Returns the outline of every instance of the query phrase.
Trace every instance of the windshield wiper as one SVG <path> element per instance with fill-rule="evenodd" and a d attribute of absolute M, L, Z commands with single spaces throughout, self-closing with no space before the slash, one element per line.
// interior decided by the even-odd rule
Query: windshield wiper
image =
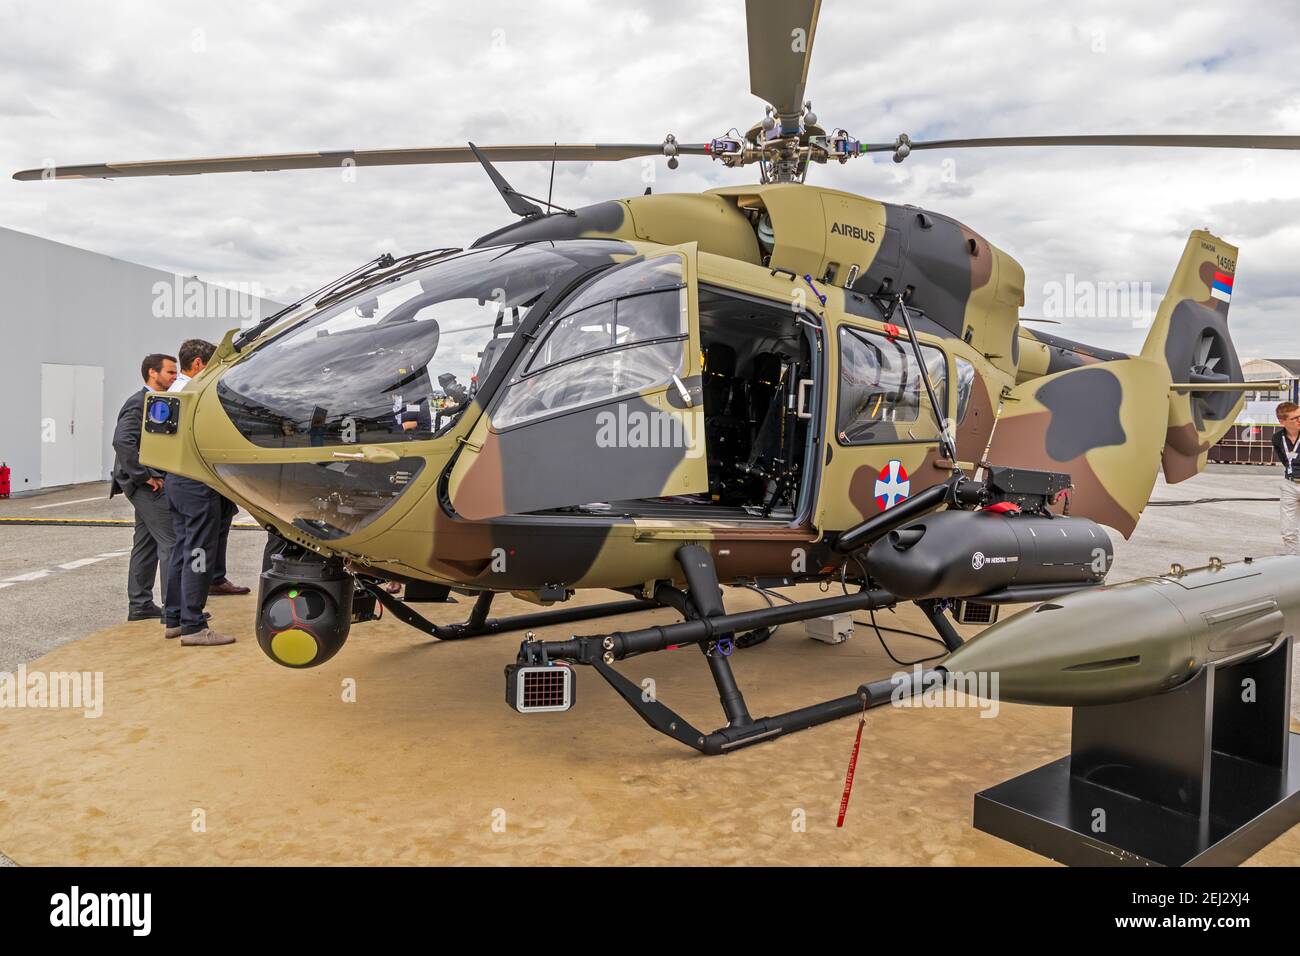
<path fill-rule="evenodd" d="M 315 303 L 318 308 L 323 308 L 369 286 L 401 276 L 433 260 L 462 251 L 459 247 L 443 247 L 408 254 L 395 259 L 389 256 L 387 262 L 354 276 L 348 276 L 326 288 Z M 349 284 L 339 285 L 347 279 Z"/>
<path fill-rule="evenodd" d="M 275 323 L 312 298 L 371 269 L 386 268 L 393 260 L 393 255 L 384 252 L 372 259 L 331 282 L 327 282 L 318 289 L 291 303 L 247 329 L 235 336 L 233 344 L 237 352 Z"/>
<path fill-rule="evenodd" d="M 273 323 L 301 306 L 314 297 L 358 276 L 373 268 L 385 268 L 394 261 L 390 253 L 386 252 L 377 257 L 277 311 L 261 320 L 251 328 L 240 333 L 233 341 L 233 346 L 237 352 L 246 344 L 254 339 Z"/>
<path fill-rule="evenodd" d="M 343 294 L 363 287 L 363 280 L 375 278 L 377 273 L 417 260 L 421 261 L 459 251 L 457 248 L 440 248 L 413 253 L 397 258 L 386 252 L 284 307 L 236 336 L 232 343 L 237 352 L 280 319 L 314 299 L 318 307 L 327 302 L 337 301 Z"/>

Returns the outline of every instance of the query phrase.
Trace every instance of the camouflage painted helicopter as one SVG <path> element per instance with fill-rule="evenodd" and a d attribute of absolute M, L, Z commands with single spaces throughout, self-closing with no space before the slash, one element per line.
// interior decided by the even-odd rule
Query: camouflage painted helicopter
<path fill-rule="evenodd" d="M 481 162 L 518 221 L 460 248 L 381 257 L 222 343 L 207 369 L 182 392 L 147 402 L 143 459 L 153 466 L 202 480 L 237 502 L 287 544 L 262 579 L 258 638 L 271 658 L 290 667 L 318 666 L 340 649 L 352 622 L 374 618 L 377 604 L 440 639 L 455 639 L 668 605 L 684 616 L 679 624 L 551 642 L 526 640 L 507 674 L 507 698 L 521 711 L 566 709 L 573 701 L 573 662 L 593 665 L 653 727 L 713 754 L 878 704 L 879 686 L 777 717 L 750 718 L 728 658 L 788 622 L 916 599 L 951 650 L 962 642 L 948 619 L 1095 585 L 1105 578 L 1111 551 L 1103 525 L 1131 534 L 1161 468 L 1170 482 L 1196 474 L 1238 410 L 1243 378 L 1226 322 L 1238 250 L 1205 230 L 1193 232 L 1140 354 L 1124 355 L 1022 327 L 1023 268 L 981 235 L 941 214 L 804 184 L 810 165 L 888 152 L 899 163 L 915 150 L 1032 145 L 1125 145 L 1297 149 L 1300 136 L 1054 136 L 868 144 L 820 126 L 804 94 L 819 0 L 747 0 L 751 91 L 770 105 L 748 132 L 696 144 L 540 145 L 336 152 L 65 167 L 19 172 L 16 179 L 102 178 L 356 166 Z M 598 160 L 704 156 L 730 167 L 757 165 L 761 182 L 691 194 L 644 195 L 568 210 L 512 190 L 494 162 Z M 705 650 L 729 724 L 703 735 L 611 667 L 629 655 L 690 642 Z M 727 614 L 718 583 L 765 587 L 843 580 L 843 595 Z M 623 590 L 634 600 L 490 620 L 492 595 L 510 591 L 549 605 L 588 588 Z M 443 589 L 479 596 L 466 624 L 434 626 L 411 606 Z M 896 558 L 930 532 L 911 565 Z M 406 601 L 388 594 L 383 582 L 406 583 Z"/>

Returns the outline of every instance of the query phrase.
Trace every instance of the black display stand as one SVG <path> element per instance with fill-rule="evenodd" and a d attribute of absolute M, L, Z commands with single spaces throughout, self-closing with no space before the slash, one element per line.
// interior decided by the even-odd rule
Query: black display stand
<path fill-rule="evenodd" d="M 1227 866 L 1239 864 L 1300 821 L 1300 735 L 1289 732 L 1292 637 L 1268 654 L 1242 663 L 1206 667 L 1198 676 L 1175 690 L 1126 703 L 1073 708 L 1071 754 L 975 795 L 974 827 L 1067 865 Z M 1254 700 L 1244 699 L 1251 684 Z"/>

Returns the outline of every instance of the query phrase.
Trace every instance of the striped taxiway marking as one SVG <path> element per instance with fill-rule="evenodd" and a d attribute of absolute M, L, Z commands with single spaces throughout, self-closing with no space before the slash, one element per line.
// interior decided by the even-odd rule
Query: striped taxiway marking
<path fill-rule="evenodd" d="M 41 569 L 13 576 L 0 580 L 0 589 L 11 587 L 17 584 L 26 583 L 50 577 L 59 573 L 74 570 L 130 554 L 129 550 L 116 551 L 102 553 L 92 557 L 78 559 L 58 565 L 53 568 Z"/>
<path fill-rule="evenodd" d="M 108 500 L 101 497 L 88 498 L 66 501 L 34 506 L 30 510 L 40 510 L 66 506 L 76 504 L 87 503 Z"/>

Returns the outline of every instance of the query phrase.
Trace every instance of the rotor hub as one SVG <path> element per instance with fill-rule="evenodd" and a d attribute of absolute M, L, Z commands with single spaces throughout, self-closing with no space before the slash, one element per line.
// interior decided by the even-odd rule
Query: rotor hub
<path fill-rule="evenodd" d="M 769 105 L 763 118 L 742 136 L 735 130 L 706 144 L 705 153 L 730 168 L 758 163 L 762 182 L 804 182 L 810 163 L 825 163 L 832 160 L 843 163 L 864 153 L 861 143 L 841 128 L 829 134 L 817 124 L 817 117 L 809 100 L 798 113 L 782 115 Z"/>

